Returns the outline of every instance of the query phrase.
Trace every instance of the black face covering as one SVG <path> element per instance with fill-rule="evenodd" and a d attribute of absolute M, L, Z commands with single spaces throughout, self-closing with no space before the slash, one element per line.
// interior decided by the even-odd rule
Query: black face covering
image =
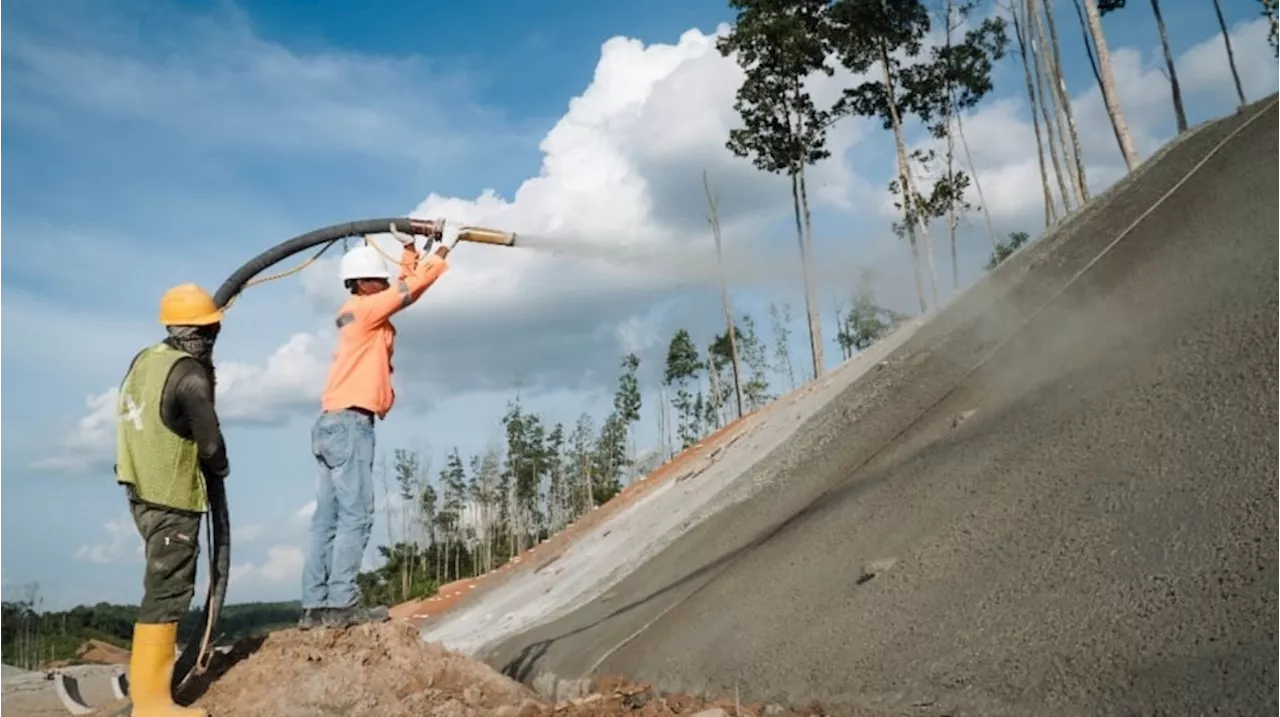
<path fill-rule="evenodd" d="M 214 344 L 221 328 L 221 324 L 214 324 L 203 326 L 168 326 L 169 337 L 165 341 L 172 347 L 190 354 L 204 365 L 212 372 L 212 355 Z"/>

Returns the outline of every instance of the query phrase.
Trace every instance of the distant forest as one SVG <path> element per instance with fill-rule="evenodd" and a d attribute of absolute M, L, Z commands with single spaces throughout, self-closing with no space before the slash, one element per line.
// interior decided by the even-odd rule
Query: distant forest
<path fill-rule="evenodd" d="M 138 614 L 138 605 L 119 605 L 102 602 L 92 606 L 80 606 L 64 611 L 39 612 L 40 601 L 33 588 L 26 588 L 22 599 L 0 603 L 2 615 L 2 654 L 4 663 L 26 669 L 38 669 L 52 662 L 80 663 L 77 650 L 88 640 L 95 639 L 128 649 Z M 217 636 L 222 641 L 258 635 L 295 624 L 300 614 L 300 602 L 257 602 L 228 605 L 223 608 L 219 622 Z M 179 624 L 180 644 L 199 628 L 200 610 L 192 610 Z M 203 605 L 203 595 L 192 603 Z"/>

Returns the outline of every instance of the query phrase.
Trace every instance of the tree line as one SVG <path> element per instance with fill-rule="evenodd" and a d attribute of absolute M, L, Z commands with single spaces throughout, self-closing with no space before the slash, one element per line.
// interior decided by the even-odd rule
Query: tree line
<path fill-rule="evenodd" d="M 38 583 L 5 588 L 9 596 L 17 592 L 18 598 L 0 602 L 0 650 L 5 664 L 32 670 L 39 669 L 54 662 L 75 664 L 81 661 L 79 651 L 87 640 L 97 640 L 126 649 L 130 647 L 133 629 L 138 617 L 138 604 L 124 605 L 101 602 L 60 611 L 44 611 Z M 299 601 L 286 602 L 253 602 L 224 606 L 218 625 L 220 640 L 254 636 L 296 623 L 301 610 Z M 179 624 L 179 644 L 202 628 L 200 609 L 189 611 Z"/>
<path fill-rule="evenodd" d="M 377 547 L 382 564 L 358 577 L 365 600 L 373 604 L 395 603 L 432 594 L 442 584 L 488 572 L 556 533 L 617 494 L 626 485 L 707 436 L 813 377 L 812 371 L 799 376 L 790 353 L 792 310 L 787 302 L 769 305 L 771 337 L 764 336 L 750 313 L 737 313 L 723 331 L 700 342 L 687 327 L 673 331 L 648 402 L 642 394 L 641 359 L 634 352 L 622 356 L 611 411 L 600 422 L 584 411 L 571 423 L 555 421 L 528 408 L 517 391 L 500 420 L 502 437 L 477 454 L 464 457 L 456 446 L 446 453 L 440 470 L 432 471 L 430 455 L 400 447 L 377 469 L 384 494 L 397 497 L 397 509 L 386 508 L 387 542 Z M 848 358 L 891 331 L 906 316 L 877 304 L 872 285 L 874 273 L 864 271 L 847 308 L 837 307 L 837 345 Z M 633 435 L 643 411 L 657 422 L 658 446 L 638 452 Z"/>

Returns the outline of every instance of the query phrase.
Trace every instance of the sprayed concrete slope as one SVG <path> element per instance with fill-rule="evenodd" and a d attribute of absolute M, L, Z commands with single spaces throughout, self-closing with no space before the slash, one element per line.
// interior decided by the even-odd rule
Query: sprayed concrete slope
<path fill-rule="evenodd" d="M 423 626 L 423 638 L 472 655 L 529 628 L 565 614 L 599 596 L 693 526 L 729 505 L 749 499 L 764 481 L 739 481 L 749 468 L 790 438 L 806 417 L 825 404 L 912 335 L 920 323 L 913 320 L 837 371 L 775 402 L 771 407 L 747 417 L 686 471 L 648 491 L 604 521 L 583 533 L 556 559 L 545 566 L 516 571 L 500 585 L 479 594 L 440 619 Z"/>
<path fill-rule="evenodd" d="M 574 569 L 602 572 L 605 556 L 627 566 L 566 599 L 532 612 L 561 615 L 495 645 L 483 611 L 438 631 L 486 630 L 480 655 L 506 673 L 548 691 L 575 692 L 587 676 L 621 674 L 676 690 L 795 702 L 813 699 L 894 714 L 1275 714 L 1277 707 L 1277 477 L 1277 116 L 1273 97 L 1187 134 L 1054 232 L 1021 251 L 918 330 L 883 362 L 818 409 L 760 462 L 742 461 L 746 473 L 716 480 L 753 489 L 690 527 L 660 512 L 687 507 L 674 491 L 609 522 L 644 537 L 646 521 L 668 521 L 681 527 L 641 549 L 603 533 L 582 539 Z M 503 597 L 505 605 L 538 604 L 556 584 L 529 583 Z M 564 612 L 607 584 L 607 592 Z"/>

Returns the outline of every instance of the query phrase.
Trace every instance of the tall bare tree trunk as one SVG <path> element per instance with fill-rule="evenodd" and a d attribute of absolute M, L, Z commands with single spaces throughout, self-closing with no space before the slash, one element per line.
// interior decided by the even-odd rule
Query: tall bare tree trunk
<path fill-rule="evenodd" d="M 880 42 L 880 57 L 884 80 L 889 97 L 888 105 L 894 134 L 904 212 L 904 226 L 913 251 L 913 260 L 918 261 L 917 238 L 923 225 L 917 227 L 916 192 L 912 172 L 906 150 L 906 145 L 900 117 L 896 105 L 896 89 L 891 72 L 888 50 L 885 41 Z M 927 232 L 924 233 L 925 255 L 930 269 L 932 294 L 935 306 L 939 303 L 936 268 L 933 259 L 933 253 Z M 922 314 L 927 310 L 923 293 L 923 287 L 919 287 Z"/>
<path fill-rule="evenodd" d="M 1089 30 L 1088 23 L 1081 5 L 1080 0 L 1073 0 L 1082 34 L 1082 39 L 1095 81 L 1101 91 L 1102 80 L 1096 59 Z M 1117 142 L 1117 147 L 1123 151 L 1123 144 L 1117 129 L 1112 125 L 1113 133 Z"/>
<path fill-rule="evenodd" d="M 709 215 L 708 220 L 711 226 L 717 254 L 722 304 L 728 340 L 730 346 L 736 405 L 736 415 L 739 419 L 743 415 L 744 407 L 740 375 L 740 365 L 735 331 L 724 268 L 722 252 L 722 240 L 718 214 L 718 205 L 705 168 L 703 174 L 704 189 L 709 207 Z"/>
<path fill-rule="evenodd" d="M 930 274 L 930 283 L 934 307 L 940 306 L 940 301 L 938 275 L 931 238 L 927 222 L 922 216 L 920 220 L 920 233 Z M 914 189 L 915 184 L 912 169 L 908 166 L 907 175 L 911 180 L 911 185 Z M 912 204 L 914 208 L 914 198 Z"/>
<path fill-rule="evenodd" d="M 1037 102 L 1034 83 L 1032 77 L 1032 62 L 1026 40 L 1019 20 L 1016 4 L 1011 7 L 1011 14 L 1023 67 L 1026 90 L 1029 106 L 1029 113 L 1032 120 L 1037 147 L 1037 156 L 1039 172 L 1041 177 L 1045 212 L 1045 228 L 1049 227 L 1056 219 L 1056 209 L 1050 186 L 1044 157 L 1045 149 L 1040 125 L 1037 113 Z"/>
<path fill-rule="evenodd" d="M 1167 69 L 1173 106 L 1174 106 L 1176 125 L 1179 133 L 1185 132 L 1188 126 L 1174 60 L 1169 43 L 1167 29 L 1160 8 L 1159 0 L 1150 0 L 1151 7 L 1155 18 L 1161 42 L 1163 54 Z"/>
<path fill-rule="evenodd" d="M 954 200 L 948 203 L 948 218 L 947 216 L 953 283 L 953 292 L 957 290 L 959 280 L 957 250 L 957 232 L 958 218 Z M 947 133 L 947 149 L 948 179 L 952 178 L 954 174 L 954 139 L 949 125 Z"/>
<path fill-rule="evenodd" d="M 668 432 L 669 412 L 668 399 L 667 401 L 665 386 L 659 381 L 659 409 L 660 431 L 660 453 L 663 463 L 670 458 L 670 444 Z"/>
<path fill-rule="evenodd" d="M 708 344 L 706 350 L 709 383 L 712 396 L 718 409 L 716 413 L 719 418 L 719 423 L 718 428 L 724 425 L 723 406 L 723 395 L 720 389 L 718 369 L 713 353 L 710 349 L 710 344 Z"/>
<path fill-rule="evenodd" d="M 808 276 L 813 277 L 812 263 L 813 259 L 813 240 L 811 214 L 807 196 L 807 180 L 804 161 L 798 164 L 798 185 L 800 202 L 804 225 L 804 239 L 807 250 L 801 260 L 806 261 Z M 825 371 L 824 348 L 820 318 L 816 318 L 815 323 L 811 330 L 811 336 L 815 379 L 823 375 Z M 819 317 L 817 304 L 815 280 L 811 278 L 806 283 L 807 291 L 813 293 L 814 317 Z"/>
<path fill-rule="evenodd" d="M 955 175 L 955 161 L 954 138 L 952 120 L 958 120 L 953 84 L 947 88 L 947 112 L 948 120 L 946 136 L 946 175 L 949 182 L 953 182 Z M 957 197 L 953 197 L 949 203 L 947 220 L 954 292 L 958 290 L 957 226 L 958 220 L 956 209 Z M 947 0 L 945 5 L 946 47 L 949 54 L 952 44 L 952 33 L 954 28 L 952 24 L 953 4 L 952 0 Z"/>
<path fill-rule="evenodd" d="M 1042 100 L 1046 93 L 1049 97 L 1048 110 L 1053 118 L 1057 149 L 1061 156 L 1071 192 L 1069 202 L 1064 196 L 1064 206 L 1069 207 L 1080 205 L 1079 179 L 1075 171 L 1075 165 L 1068 142 L 1068 130 L 1062 105 L 1062 99 L 1057 89 L 1059 73 L 1046 34 L 1040 6 L 1036 0 L 1028 0 L 1028 17 L 1034 30 L 1033 49 L 1040 61 L 1040 65 L 1043 76 Z"/>
<path fill-rule="evenodd" d="M 847 361 L 850 357 L 850 351 L 844 339 L 845 329 L 845 318 L 842 314 L 843 309 L 841 300 L 838 297 L 833 300 L 833 306 L 836 330 L 836 342 L 841 350 L 842 361 Z"/>
<path fill-rule="evenodd" d="M 1065 115 L 1075 164 L 1075 174 L 1081 202 L 1086 202 L 1090 199 L 1083 157 L 1082 149 L 1070 96 L 1066 84 L 1061 59 L 1058 35 L 1051 0 L 1044 0 L 1044 12 L 1048 27 L 1053 59 L 1054 75 L 1057 81 L 1056 86 L 1062 110 Z"/>
<path fill-rule="evenodd" d="M 957 113 L 955 118 L 957 133 L 965 156 L 965 160 L 971 175 L 988 232 L 989 240 L 993 250 L 998 246 L 998 240 L 981 185 L 981 182 L 972 157 L 963 128 L 962 114 Z"/>
<path fill-rule="evenodd" d="M 799 188 L 800 184 L 798 172 L 793 172 L 791 176 L 794 215 L 798 242 L 800 247 L 805 295 L 805 303 L 810 342 L 813 373 L 815 379 L 820 376 L 822 367 L 821 322 L 817 301 L 813 287 L 813 279 L 809 254 L 802 222 L 802 212 Z"/>
<path fill-rule="evenodd" d="M 1045 129 L 1047 144 L 1065 214 L 1072 210 L 1072 198 L 1059 156 L 1061 144 L 1055 132 L 1056 104 L 1051 94 L 1045 91 L 1047 73 L 1043 66 L 1047 61 L 1042 52 L 1042 44 L 1036 41 L 1036 27 L 1037 21 L 1034 0 L 1027 0 L 1026 4 L 1028 45 L 1036 78 L 1036 88 Z"/>
<path fill-rule="evenodd" d="M 928 307 L 925 292 L 920 253 L 916 241 L 914 230 L 909 227 L 909 221 L 905 220 L 902 224 L 898 225 L 898 236 L 907 240 L 911 254 L 911 260 L 915 285 L 921 314 L 927 313 Z"/>
<path fill-rule="evenodd" d="M 1113 72 L 1111 68 L 1109 52 L 1101 24 L 1100 15 L 1096 0 L 1084 0 L 1087 18 L 1097 55 L 1102 82 L 1101 88 L 1104 101 L 1113 126 L 1120 138 L 1121 150 L 1128 171 L 1132 171 L 1137 162 L 1137 156 L 1127 124 L 1120 105 Z"/>
<path fill-rule="evenodd" d="M 1245 106 L 1246 100 L 1237 68 L 1227 26 L 1221 9 L 1220 0 L 1213 0 L 1214 7 L 1216 15 L 1221 31 L 1225 46 L 1230 68 L 1239 100 L 1239 106 Z"/>
<path fill-rule="evenodd" d="M 442 582 L 445 583 L 449 582 L 449 570 L 451 566 L 451 559 L 450 559 L 452 544 L 452 536 L 451 538 L 452 529 L 446 531 L 445 538 L 444 556 L 443 563 L 444 568 L 442 576 Z"/>

